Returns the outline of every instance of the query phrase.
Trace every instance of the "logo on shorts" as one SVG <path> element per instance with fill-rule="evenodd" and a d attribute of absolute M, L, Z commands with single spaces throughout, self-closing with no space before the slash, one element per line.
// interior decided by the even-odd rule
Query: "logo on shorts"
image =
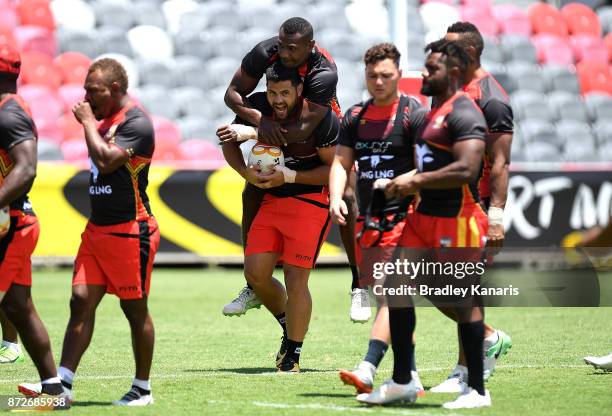
<path fill-rule="evenodd" d="M 302 261 L 311 261 L 312 257 L 311 256 L 307 256 L 298 254 L 296 254 L 296 259 Z"/>
<path fill-rule="evenodd" d="M 440 247 L 451 247 L 452 245 L 452 238 L 450 237 L 441 237 L 440 240 Z"/>
<path fill-rule="evenodd" d="M 122 292 L 131 292 L 138 291 L 138 287 L 136 286 L 121 286 L 123 287 L 119 287 L 119 291 Z"/>

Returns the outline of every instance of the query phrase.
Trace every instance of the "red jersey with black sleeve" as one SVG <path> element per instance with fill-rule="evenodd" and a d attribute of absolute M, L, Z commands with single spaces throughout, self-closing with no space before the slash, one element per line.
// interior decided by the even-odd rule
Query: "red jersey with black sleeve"
<path fill-rule="evenodd" d="M 152 215 L 146 190 L 148 183 L 148 173 L 155 146 L 153 125 L 149 118 L 144 111 L 132 103 L 128 103 L 123 109 L 102 122 L 97 130 L 105 141 L 119 147 L 129 155 L 129 160 L 122 166 L 113 172 L 105 174 L 99 172 L 90 158 L 91 169 L 89 193 L 91 205 L 90 221 L 97 225 L 111 225 L 133 221 L 145 221 Z"/>
<path fill-rule="evenodd" d="M 317 149 L 337 145 L 340 126 L 340 122 L 330 108 L 310 137 L 304 141 L 287 145 L 282 147 L 286 167 L 296 171 L 304 171 L 313 169 L 324 164 L 317 154 Z M 284 197 L 323 192 L 324 186 L 293 183 L 286 183 L 278 187 L 266 189 L 265 192 L 278 197 Z M 274 119 L 274 113 L 266 98 L 266 93 L 258 92 L 248 97 L 252 107 L 260 111 L 263 117 Z M 303 101 L 301 97 L 286 121 L 293 121 L 300 117 L 303 107 Z M 237 116 L 233 123 L 251 125 Z"/>
<path fill-rule="evenodd" d="M 506 92 L 491 74 L 485 72 L 481 77 L 474 79 L 463 88 L 476 103 L 483 113 L 487 124 L 487 140 L 494 135 L 506 133 L 512 134 L 514 125 L 513 120 L 513 113 L 509 98 Z M 485 152 L 482 174 L 479 183 L 479 192 L 481 199 L 490 198 L 490 174 L 491 168 L 490 159 Z"/>
<path fill-rule="evenodd" d="M 439 107 L 433 108 L 426 117 L 426 122 L 423 130 L 417 139 L 415 150 L 418 172 L 436 171 L 454 162 L 455 160 L 452 150 L 454 143 L 464 140 L 476 139 L 485 141 L 486 127 L 486 122 L 482 113 L 474 101 L 465 92 L 458 92 Z M 460 215 L 462 208 L 474 205 L 480 201 L 477 186 L 478 180 L 460 187 L 447 189 L 421 189 L 419 194 L 421 199 L 416 211 L 426 215 L 442 217 L 455 217 Z"/>
<path fill-rule="evenodd" d="M 0 102 L 0 172 L 2 181 L 10 173 L 14 165 L 9 153 L 14 146 L 27 140 L 37 140 L 37 130 L 28 106 L 22 98 L 17 95 L 9 94 L 4 97 Z M 9 204 L 9 208 L 13 210 L 18 210 L 33 215 L 32 207 L 27 195 L 27 191 Z"/>
<path fill-rule="evenodd" d="M 373 184 L 377 179 L 384 178 L 392 179 L 414 169 L 414 154 L 413 149 L 418 131 L 423 125 L 427 111 L 418 101 L 413 98 L 403 95 L 388 106 L 376 106 L 369 100 L 353 106 L 344 115 L 341 124 L 339 144 L 353 149 L 356 161 L 358 165 L 357 174 L 357 182 L 358 198 L 360 215 L 365 216 L 371 201 Z M 408 207 L 409 198 L 393 200 L 386 205 L 386 211 L 391 213 Z"/>
<path fill-rule="evenodd" d="M 341 112 L 336 95 L 338 78 L 336 66 L 329 52 L 319 46 L 315 45 L 305 64 L 297 69 L 304 80 L 304 87 L 302 96 L 309 101 L 324 106 L 330 106 L 337 116 L 341 116 Z M 276 36 L 261 42 L 254 46 L 252 50 L 245 55 L 241 64 L 242 70 L 252 77 L 259 80 L 263 77 L 267 68 L 279 58 L 278 51 L 279 38 Z"/>

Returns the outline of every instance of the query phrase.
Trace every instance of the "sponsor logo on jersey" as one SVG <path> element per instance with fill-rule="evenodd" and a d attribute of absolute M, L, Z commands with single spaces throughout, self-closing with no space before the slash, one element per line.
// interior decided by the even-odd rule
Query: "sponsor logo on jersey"
<path fill-rule="evenodd" d="M 381 161 L 382 160 L 390 160 L 394 158 L 394 156 L 392 155 L 374 155 L 370 156 L 364 156 L 359 159 L 363 161 L 364 161 L 369 159 L 372 169 L 375 169 Z"/>
<path fill-rule="evenodd" d="M 112 189 L 111 185 L 108 185 L 100 186 L 93 185 L 89 187 L 89 194 L 92 195 L 108 195 L 112 194 Z"/>
<path fill-rule="evenodd" d="M 357 151 L 362 150 L 368 150 L 373 153 L 385 153 L 389 149 L 392 144 L 390 141 L 358 141 L 355 148 Z"/>
<path fill-rule="evenodd" d="M 415 148 L 416 152 L 417 159 L 418 171 L 421 172 L 424 170 L 424 164 L 433 162 L 434 161 L 432 152 L 426 143 L 422 144 L 417 144 Z"/>

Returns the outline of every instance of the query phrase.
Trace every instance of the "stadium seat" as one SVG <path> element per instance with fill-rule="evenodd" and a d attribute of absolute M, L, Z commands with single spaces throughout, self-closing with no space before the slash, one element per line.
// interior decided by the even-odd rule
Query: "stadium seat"
<path fill-rule="evenodd" d="M 89 32 L 85 31 L 77 31 L 69 29 L 65 29 L 60 27 L 57 31 L 59 42 L 61 52 L 79 52 L 90 58 L 93 58 L 99 55 L 101 50 L 101 45 L 96 32 L 94 31 Z"/>
<path fill-rule="evenodd" d="M 13 48 L 17 48 L 16 42 L 14 38 L 11 30 L 0 27 L 0 44 L 7 44 L 13 47 Z"/>
<path fill-rule="evenodd" d="M 542 34 L 534 35 L 531 40 L 536 49 L 538 61 L 543 64 L 562 65 L 573 65 L 574 61 L 574 53 L 572 49 L 565 39 L 554 35 L 544 33 Z"/>
<path fill-rule="evenodd" d="M 184 140 L 195 139 L 203 139 L 211 142 L 216 141 L 216 137 L 215 133 L 217 128 L 222 124 L 214 125 L 212 120 L 205 120 L 201 117 L 188 116 L 177 120 L 178 127 Z"/>
<path fill-rule="evenodd" d="M 565 20 L 570 34 L 575 35 L 581 34 L 594 36 L 595 37 L 601 37 L 602 33 L 601 25 L 598 17 L 592 8 L 586 5 L 578 3 L 565 4 L 561 9 L 561 13 Z"/>
<path fill-rule="evenodd" d="M 532 144 L 539 143 L 547 143 L 559 147 L 561 143 L 556 134 L 555 126 L 550 122 L 533 118 L 534 119 L 524 119 L 519 125 L 521 132 L 525 144 L 531 146 Z"/>
<path fill-rule="evenodd" d="M 529 145 L 529 151 L 525 153 L 525 160 L 529 162 L 560 162 L 563 160 L 563 156 L 558 146 L 555 145 L 548 142 L 534 142 Z M 550 133 L 549 135 L 557 137 L 555 133 Z"/>
<path fill-rule="evenodd" d="M 590 126 L 586 123 L 574 120 L 560 120 L 556 126 L 557 134 L 560 139 L 562 144 L 567 147 L 571 143 L 584 144 L 585 147 L 594 148 L 596 142 L 594 136 L 592 135 Z"/>
<path fill-rule="evenodd" d="M 210 119 L 218 118 L 229 115 L 229 120 L 232 120 L 234 116 L 232 112 L 226 106 L 224 102 L 224 98 L 227 87 L 227 85 L 222 85 L 215 88 L 206 91 L 206 96 L 209 101 L 210 105 Z M 264 87 L 259 90 L 264 92 Z M 263 82 L 259 85 L 263 86 Z"/>
<path fill-rule="evenodd" d="M 169 94 L 166 86 L 151 84 L 143 85 L 139 88 L 138 95 L 141 104 L 147 111 L 150 114 L 164 117 L 168 119 L 173 119 L 179 115 L 180 108 L 172 101 L 172 94 Z"/>
<path fill-rule="evenodd" d="M 608 52 L 605 44 L 602 38 L 589 35 L 575 35 L 570 38 L 570 45 L 572 46 L 577 62 L 587 61 L 593 63 L 597 63 L 608 64 L 609 60 Z"/>
<path fill-rule="evenodd" d="M 147 25 L 140 25 L 129 30 L 127 34 L 127 38 L 132 49 L 135 57 L 149 59 L 158 59 L 162 60 L 171 58 L 174 54 L 172 41 L 166 32 L 159 27 Z"/>
<path fill-rule="evenodd" d="M 38 134 L 38 137 L 43 137 L 48 140 L 59 144 L 63 139 L 62 132 L 58 126 L 57 119 L 43 118 L 37 117 L 39 118 L 35 118 L 35 122 Z"/>
<path fill-rule="evenodd" d="M 62 77 L 62 84 L 78 84 L 82 86 L 85 80 L 91 61 L 87 56 L 78 52 L 64 52 L 56 57 L 53 62 L 54 66 L 58 69 Z"/>
<path fill-rule="evenodd" d="M 41 27 L 46 29 L 52 33 L 55 29 L 55 21 L 48 0 L 22 0 L 17 3 L 16 9 L 21 25 L 28 25 Z"/>
<path fill-rule="evenodd" d="M 179 148 L 179 154 L 183 160 L 194 161 L 225 161 L 222 153 L 218 145 L 206 140 L 196 139 L 189 139 L 180 143 Z"/>
<path fill-rule="evenodd" d="M 334 29 L 328 29 L 317 33 L 317 42 L 331 54 L 334 60 L 343 59 L 358 61 L 363 55 L 364 51 L 361 50 L 358 43 L 354 42 L 353 36 L 349 33 Z M 408 51 L 412 51 L 414 48 L 423 50 L 423 39 L 417 37 L 417 38 L 408 38 Z"/>
<path fill-rule="evenodd" d="M 511 94 L 516 91 L 518 87 L 517 88 L 516 82 L 508 73 L 505 67 L 501 68 L 489 68 L 485 66 L 485 67 L 498 82 L 503 88 L 507 94 Z"/>
<path fill-rule="evenodd" d="M 500 37 L 500 44 L 508 61 L 515 60 L 531 63 L 538 63 L 536 50 L 530 39 L 528 37 L 519 35 L 506 35 Z"/>
<path fill-rule="evenodd" d="M 82 0 L 53 0 L 50 4 L 53 15 L 57 26 L 67 29 L 77 31 L 89 31 L 93 30 L 96 24 L 96 19 L 93 7 L 88 3 Z"/>
<path fill-rule="evenodd" d="M 328 28 L 334 28 L 348 32 L 350 31 L 351 26 L 348 20 L 344 4 L 337 2 L 332 2 L 328 1 L 319 3 L 316 7 L 312 7 L 310 11 L 310 16 L 315 32 Z M 277 29 L 282 22 L 277 17 L 276 24 Z"/>
<path fill-rule="evenodd" d="M 97 29 L 97 37 L 100 44 L 100 53 L 117 53 L 132 58 L 135 54 L 130 42 L 127 39 L 125 31 L 118 27 L 106 25 Z"/>
<path fill-rule="evenodd" d="M 521 90 L 513 93 L 511 97 L 511 101 L 514 115 L 517 120 L 534 119 L 549 122 L 554 119 L 554 115 L 550 110 L 546 104 L 546 98 L 544 95 L 537 92 Z"/>
<path fill-rule="evenodd" d="M 178 156 L 178 147 L 181 140 L 181 133 L 176 124 L 166 118 L 152 115 L 151 117 L 155 131 L 156 147 L 154 155 L 154 159 L 161 160 L 175 160 Z"/>
<path fill-rule="evenodd" d="M 175 52 L 176 55 L 190 55 L 198 57 L 199 59 L 206 60 L 212 58 L 216 53 L 216 47 L 210 41 L 209 33 L 205 31 L 196 33 L 190 31 L 186 32 L 181 31 L 174 36 Z M 250 47 L 255 46 L 253 45 L 249 46 Z"/>
<path fill-rule="evenodd" d="M 131 6 L 134 12 L 134 21 L 135 25 L 147 25 L 156 26 L 165 29 L 166 27 L 166 22 L 165 17 L 158 4 L 154 1 L 141 0 L 135 3 Z"/>
<path fill-rule="evenodd" d="M 210 83 L 207 77 L 202 76 L 202 71 L 204 67 L 204 64 L 202 60 L 195 56 L 184 55 L 178 56 L 174 59 L 173 78 L 174 76 L 174 85 L 179 86 L 190 86 L 205 89 L 209 88 Z M 234 71 L 238 69 L 238 65 L 234 70 Z"/>
<path fill-rule="evenodd" d="M 47 121 L 55 123 L 61 114 L 64 107 L 62 102 L 55 94 L 52 90 L 45 86 L 35 85 L 24 85 L 19 88 L 19 93 L 29 105 L 34 119 L 37 125 L 43 121 Z"/>
<path fill-rule="evenodd" d="M 435 2 L 430 2 L 422 5 L 420 8 L 420 13 L 424 23 L 427 32 L 437 31 L 438 32 L 445 33 L 448 26 L 460 20 L 460 15 L 458 10 L 454 7 L 443 3 Z"/>
<path fill-rule="evenodd" d="M 542 67 L 542 72 L 547 84 L 547 90 L 552 92 L 557 91 L 564 91 L 576 95 L 580 94 L 580 86 L 575 72 L 569 70 L 570 67 L 564 66 L 546 65 Z"/>
<path fill-rule="evenodd" d="M 604 120 L 606 119 L 599 116 L 603 114 L 612 115 L 612 96 L 604 92 L 598 91 L 584 95 L 584 99 L 589 115 L 589 116 L 593 123 L 597 122 L 599 118 L 599 120 Z M 610 116 L 608 120 L 612 119 Z"/>
<path fill-rule="evenodd" d="M 60 146 L 64 159 L 68 162 L 82 162 L 88 160 L 88 150 L 87 145 L 84 138 L 72 138 L 62 142 Z"/>
<path fill-rule="evenodd" d="M 563 37 L 568 36 L 568 30 L 566 22 L 558 9 L 547 3 L 538 2 L 530 5 L 527 11 L 528 16 L 531 23 L 533 34 L 548 33 Z"/>
<path fill-rule="evenodd" d="M 604 6 L 598 9 L 597 12 L 604 33 L 608 33 L 612 32 L 612 5 L 607 5 L 609 6 Z"/>
<path fill-rule="evenodd" d="M 19 25 L 19 18 L 16 11 L 10 8 L 3 8 L 0 14 L 0 28 L 12 31 Z"/>
<path fill-rule="evenodd" d="M 188 116 L 195 116 L 205 118 L 209 118 L 210 116 L 209 108 L 210 104 L 203 90 L 196 87 L 181 87 L 172 90 L 173 100 L 179 109 L 179 113 L 181 117 Z"/>
<path fill-rule="evenodd" d="M 543 74 L 538 66 L 521 61 L 513 61 L 507 63 L 507 70 L 509 75 L 515 80 L 518 90 L 528 90 L 542 93 L 546 92 L 546 85 Z"/>
<path fill-rule="evenodd" d="M 481 60 L 491 61 L 498 63 L 503 63 L 505 60 L 504 52 L 499 43 L 495 38 L 488 37 L 484 37 L 484 47 L 483 52 L 481 56 Z"/>
<path fill-rule="evenodd" d="M 578 138 L 576 142 L 572 141 L 567 143 L 564 152 L 564 160 L 568 162 L 592 162 L 600 160 L 600 156 L 597 152 L 593 142 L 587 140 L 587 137 L 591 137 L 590 134 L 584 135 Z"/>
<path fill-rule="evenodd" d="M 604 38 L 604 42 L 606 46 L 607 52 L 608 50 L 608 55 L 610 59 L 610 63 L 612 63 L 612 33 L 608 33 Z"/>
<path fill-rule="evenodd" d="M 240 66 L 240 60 L 221 56 L 206 61 L 204 72 L 211 88 L 218 87 L 227 88 L 235 72 Z M 199 76 L 203 76 L 201 72 Z"/>
<path fill-rule="evenodd" d="M 131 1 L 127 0 L 98 0 L 93 3 L 94 10 L 97 20 L 99 26 L 113 26 L 125 32 L 134 26 L 135 21 Z"/>
<path fill-rule="evenodd" d="M 21 55 L 22 62 L 21 73 L 21 81 L 25 84 L 33 84 L 45 86 L 55 91 L 61 84 L 62 80 L 61 74 L 53 64 L 52 58 L 48 55 L 40 52 L 23 52 Z"/>
<path fill-rule="evenodd" d="M 173 73 L 174 67 L 174 60 L 152 60 L 143 59 L 135 61 L 138 68 L 140 80 L 142 84 L 154 84 L 162 86 L 166 88 L 173 88 L 175 85 L 175 78 Z"/>
<path fill-rule="evenodd" d="M 492 16 L 489 8 L 484 8 L 480 5 L 470 5 L 472 6 L 466 5 L 461 8 L 461 21 L 468 21 L 474 24 L 479 30 L 483 36 L 496 36 L 500 30 L 500 28 L 496 20 Z"/>
<path fill-rule="evenodd" d="M 550 94 L 548 98 L 548 104 L 552 113 L 556 120 L 577 121 L 577 122 L 588 123 L 588 116 L 585 104 L 578 95 L 563 91 L 555 91 Z"/>
<path fill-rule="evenodd" d="M 83 141 L 84 135 L 83 126 L 76 120 L 72 112 L 66 112 L 60 116 L 60 117 L 57 121 L 57 125 L 61 133 L 62 142 L 71 139 L 79 138 Z"/>
<path fill-rule="evenodd" d="M 137 67 L 133 60 L 126 56 L 121 54 L 115 53 L 108 53 L 97 56 L 93 60 L 95 61 L 99 59 L 105 58 L 109 58 L 117 60 L 123 66 L 126 71 L 128 78 L 128 82 L 130 87 L 135 87 L 139 85 L 139 76 Z"/>
<path fill-rule="evenodd" d="M 511 35 L 516 35 L 529 36 L 531 33 L 531 24 L 528 16 L 525 10 L 511 3 L 505 3 L 501 4 L 496 4 L 492 7 L 491 12 L 498 24 L 502 34 Z"/>
<path fill-rule="evenodd" d="M 196 25 L 195 31 L 203 29 L 206 25 L 208 21 L 206 10 L 199 5 L 195 0 L 167 0 L 162 3 L 161 7 L 167 24 L 166 29 L 173 35 L 179 32 L 182 27 Z M 183 15 L 197 11 L 200 10 L 202 11 L 196 16 L 187 17 L 185 21 L 185 25 L 181 22 Z"/>
<path fill-rule="evenodd" d="M 612 144 L 612 120 L 601 120 L 593 125 L 593 132 L 597 141 L 598 146 L 601 147 L 607 144 Z M 607 155 L 608 159 L 612 159 L 612 153 Z"/>
<path fill-rule="evenodd" d="M 213 58 L 217 57 L 230 58 L 237 60 L 241 60 L 242 58 L 254 45 L 253 41 L 244 43 L 239 42 L 240 37 L 238 33 L 226 27 L 219 27 L 209 31 L 207 41 L 210 45 Z M 254 41 L 259 43 L 259 40 Z"/>
<path fill-rule="evenodd" d="M 13 34 L 19 50 L 22 52 L 29 51 L 35 51 L 44 53 L 51 57 L 55 56 L 57 53 L 58 47 L 54 32 L 39 26 L 19 26 L 14 29 Z"/>
<path fill-rule="evenodd" d="M 419 9 L 415 7 L 409 7 L 407 13 L 407 19 L 406 21 L 408 30 L 418 33 L 423 34 L 426 32 L 425 25 L 421 16 Z"/>
<path fill-rule="evenodd" d="M 44 138 L 39 138 L 37 145 L 38 159 L 41 161 L 54 161 L 63 160 L 63 155 L 61 150 L 59 146 L 51 141 L 47 140 Z"/>
<path fill-rule="evenodd" d="M 588 62 L 581 62 L 576 66 L 582 94 L 585 94 L 596 91 L 605 92 L 612 95 L 612 66 L 606 63 L 607 64 Z"/>

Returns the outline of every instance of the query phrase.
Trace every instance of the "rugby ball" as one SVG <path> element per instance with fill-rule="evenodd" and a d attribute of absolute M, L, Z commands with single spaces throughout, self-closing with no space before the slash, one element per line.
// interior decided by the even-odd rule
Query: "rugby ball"
<path fill-rule="evenodd" d="M 10 223 L 10 218 L 9 207 L 7 206 L 0 209 L 0 235 L 4 234 L 9 231 Z"/>
<path fill-rule="evenodd" d="M 284 166 L 284 156 L 282 151 L 279 147 L 258 142 L 254 145 L 249 154 L 248 159 L 248 166 L 258 166 L 261 170 L 261 174 L 268 174 L 274 172 L 274 166 L 277 165 Z"/>

